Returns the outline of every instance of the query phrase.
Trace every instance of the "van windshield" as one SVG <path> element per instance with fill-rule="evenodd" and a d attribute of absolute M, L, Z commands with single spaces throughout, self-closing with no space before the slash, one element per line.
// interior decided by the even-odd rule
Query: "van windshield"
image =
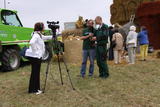
<path fill-rule="evenodd" d="M 4 24 L 13 26 L 22 27 L 22 25 L 17 15 L 15 15 L 17 14 L 11 11 L 5 10 L 3 10 L 2 13 L 1 17 L 2 15 L 2 21 Z"/>

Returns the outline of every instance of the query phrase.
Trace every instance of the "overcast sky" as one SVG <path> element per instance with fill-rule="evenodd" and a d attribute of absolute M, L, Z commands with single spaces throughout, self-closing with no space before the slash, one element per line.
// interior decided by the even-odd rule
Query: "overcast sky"
<path fill-rule="evenodd" d="M 34 23 L 40 21 L 46 23 L 46 21 L 60 21 L 60 25 L 62 26 L 64 22 L 71 22 L 76 21 L 79 15 L 84 17 L 84 19 L 88 19 L 92 18 L 93 19 L 97 16 L 102 16 L 105 23 L 110 25 L 110 5 L 112 4 L 112 0 L 6 0 L 6 1 L 11 3 L 7 4 L 7 8 L 10 9 L 17 10 L 22 23 L 25 27 L 33 27 Z M 4 6 L 4 0 L 0 0 L 0 8 L 3 8 Z"/>

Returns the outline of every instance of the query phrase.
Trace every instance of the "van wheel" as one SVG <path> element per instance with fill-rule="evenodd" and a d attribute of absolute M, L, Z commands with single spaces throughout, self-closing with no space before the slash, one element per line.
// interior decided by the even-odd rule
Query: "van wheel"
<path fill-rule="evenodd" d="M 2 65 L 3 69 L 9 71 L 18 69 L 20 65 L 20 56 L 16 50 L 12 49 L 8 49 L 3 53 L 2 60 Z"/>

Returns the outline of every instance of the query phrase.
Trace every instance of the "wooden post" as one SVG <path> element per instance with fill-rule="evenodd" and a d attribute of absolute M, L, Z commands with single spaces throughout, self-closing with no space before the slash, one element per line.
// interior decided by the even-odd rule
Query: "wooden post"
<path fill-rule="evenodd" d="M 4 9 L 6 9 L 6 0 L 4 0 Z"/>

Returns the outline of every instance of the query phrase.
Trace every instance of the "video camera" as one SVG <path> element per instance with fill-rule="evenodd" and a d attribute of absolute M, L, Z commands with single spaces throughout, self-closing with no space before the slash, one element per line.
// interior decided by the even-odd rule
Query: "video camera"
<path fill-rule="evenodd" d="M 54 22 L 56 21 L 49 22 L 51 21 L 47 21 L 48 27 L 49 28 L 53 30 L 53 31 L 60 28 L 59 24 L 58 26 L 59 22 L 60 21 Z"/>
<path fill-rule="evenodd" d="M 61 45 L 60 41 L 57 40 L 57 36 L 59 36 L 55 33 L 57 33 L 57 29 L 58 29 L 61 27 L 57 24 L 59 24 L 59 21 L 55 22 L 56 21 L 49 22 L 51 21 L 47 21 L 48 27 L 49 28 L 52 30 L 52 46 L 54 53 L 59 54 L 62 49 L 60 48 L 62 48 Z"/>
<path fill-rule="evenodd" d="M 59 30 L 60 26 L 58 25 L 59 23 L 59 21 L 55 22 L 53 21 L 51 22 L 47 21 L 48 27 L 49 28 L 52 30 L 52 36 L 51 51 L 53 48 L 54 54 L 58 55 L 57 56 L 58 62 L 58 64 L 60 75 L 62 85 L 63 85 L 63 81 L 61 69 L 60 58 L 59 54 L 60 56 L 60 54 L 63 55 L 63 51 L 61 51 L 62 49 L 62 45 L 58 40 L 57 42 L 57 37 L 56 32 L 58 28 Z M 64 60 L 63 58 L 63 62 L 65 66 L 67 74 L 68 74 L 68 77 L 70 81 L 71 85 L 74 91 L 75 89 L 73 86 L 69 72 L 69 70 L 65 61 Z M 50 62 L 52 60 L 49 60 L 47 66 L 46 73 L 46 77 L 44 86 L 43 93 L 45 90 L 46 84 L 49 70 Z M 63 46 L 64 48 L 64 43 Z"/>

